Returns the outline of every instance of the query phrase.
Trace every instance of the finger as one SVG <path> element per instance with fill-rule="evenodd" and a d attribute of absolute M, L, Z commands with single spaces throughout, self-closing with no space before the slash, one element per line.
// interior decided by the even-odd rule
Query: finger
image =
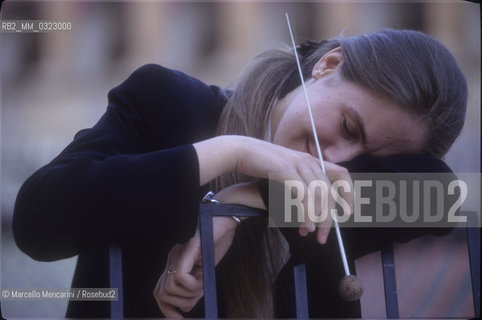
<path fill-rule="evenodd" d="M 191 273 L 193 276 L 194 277 L 199 280 L 203 280 L 203 272 L 202 265 L 198 264 L 196 264 L 193 269 Z"/>
<path fill-rule="evenodd" d="M 302 190 L 298 191 L 295 195 L 301 203 L 304 211 L 303 214 L 303 220 L 299 226 L 299 234 L 304 237 L 308 235 L 311 232 L 315 231 L 315 225 L 313 221 L 309 218 L 308 211 L 308 200 L 311 196 L 310 191 L 308 188 L 308 184 L 310 180 L 311 175 L 304 173 L 294 175 L 292 179 L 301 182 Z"/>
<path fill-rule="evenodd" d="M 165 295 L 161 297 L 161 302 L 172 306 L 178 308 L 182 311 L 185 312 L 189 312 L 196 304 L 199 300 L 200 299 L 200 295 L 196 295 L 196 296 L 192 298 L 188 298 L 180 297 L 173 295 Z"/>
<path fill-rule="evenodd" d="M 173 318 L 180 319 L 184 317 L 178 312 L 176 307 L 172 306 L 162 302 L 158 302 L 158 305 L 161 311 L 166 318 Z"/>
<path fill-rule="evenodd" d="M 166 272 L 163 272 L 160 277 L 153 292 L 153 294 L 157 302 L 165 287 L 166 283 Z"/>
<path fill-rule="evenodd" d="M 165 271 L 164 271 L 159 280 L 155 290 L 160 294 L 165 291 L 168 294 L 180 296 L 185 297 L 192 297 L 198 294 L 198 290 L 194 290 L 185 287 L 183 283 L 179 281 L 176 277 L 178 276 L 178 272 L 174 273 L 169 273 L 168 270 L 176 270 L 172 267 L 170 268 L 166 267 Z M 182 274 L 179 278 L 183 278 Z"/>
<path fill-rule="evenodd" d="M 305 187 L 304 197 L 302 201 L 304 208 L 304 214 L 305 222 L 301 224 L 301 228 L 305 228 L 305 234 L 313 232 L 316 230 L 315 221 L 310 217 L 314 215 L 309 211 L 313 211 L 315 215 L 318 211 L 318 206 L 319 208 L 316 191 L 309 187 L 310 182 L 313 180 L 313 174 L 304 172 L 299 175 L 303 181 L 303 184 Z"/>
<path fill-rule="evenodd" d="M 166 286 L 162 289 L 169 295 L 173 295 L 186 298 L 192 298 L 198 295 L 199 293 L 202 289 L 192 290 L 188 289 L 171 276 L 169 276 L 169 278 L 166 282 Z"/>
<path fill-rule="evenodd" d="M 354 189 L 353 182 L 349 173 L 347 169 L 332 163 L 325 162 L 326 169 L 326 174 L 330 181 L 334 181 L 339 180 L 343 181 L 344 187 L 339 187 L 338 191 L 340 195 L 348 204 L 350 208 L 350 212 L 346 212 L 349 214 L 353 213 L 354 197 Z"/>
<path fill-rule="evenodd" d="M 154 290 L 153 294 L 157 302 L 158 301 L 163 301 L 164 297 L 170 295 L 178 296 L 186 298 L 193 298 L 201 294 L 200 290 L 195 292 L 188 290 L 184 287 L 176 282 L 171 275 L 164 271 L 159 280 Z"/>
<path fill-rule="evenodd" d="M 326 219 L 319 225 L 317 235 L 317 241 L 321 244 L 325 244 L 327 241 L 329 233 L 330 233 L 333 222 L 331 213 L 335 208 L 335 203 L 332 197 L 331 196 L 327 196 L 324 203 L 325 204 L 324 208 L 326 215 Z"/>
<path fill-rule="evenodd" d="M 305 207 L 305 214 L 306 218 L 311 223 L 308 225 L 310 233 L 316 230 L 315 226 L 327 219 L 327 211 L 323 205 L 328 197 L 328 193 L 330 182 L 326 177 L 319 169 L 315 167 L 315 171 L 309 172 L 304 172 L 299 175 L 308 183 L 307 194 L 303 202 Z"/>
<path fill-rule="evenodd" d="M 173 275 L 174 280 L 186 288 L 187 290 L 195 292 L 203 288 L 203 284 L 202 277 L 197 277 L 192 273 L 196 270 L 196 265 L 200 258 L 200 247 L 196 246 L 197 247 L 191 248 L 186 253 L 184 259 L 180 259 L 177 267 L 176 274 Z"/>
<path fill-rule="evenodd" d="M 327 219 L 327 220 L 318 226 L 317 239 L 317 241 L 321 244 L 325 244 L 327 241 L 328 236 L 331 230 L 332 224 L 333 224 L 333 220 L 330 218 Z"/>
<path fill-rule="evenodd" d="M 159 308 L 166 318 L 183 318 L 183 316 L 178 312 L 176 307 L 168 304 L 164 302 L 164 297 L 168 296 L 164 290 L 166 281 L 166 277 L 165 276 L 166 272 L 164 272 L 161 276 L 154 290 L 153 294 L 157 303 Z"/>
<path fill-rule="evenodd" d="M 275 172 L 272 174 L 271 178 L 281 183 L 284 187 L 284 192 L 283 197 L 290 197 L 290 201 L 298 202 L 305 207 L 303 201 L 306 196 L 307 186 L 294 167 L 290 171 Z M 293 223 L 299 228 L 299 232 L 300 236 L 306 236 L 309 232 L 307 226 L 306 213 L 305 211 L 301 217 L 301 212 L 298 211 L 298 216 L 292 212 L 286 212 L 284 213 L 290 215 L 294 218 Z M 288 210 L 292 210 L 293 206 L 290 206 L 285 209 Z M 289 199 L 285 198 L 285 201 L 289 201 Z"/>
<path fill-rule="evenodd" d="M 308 235 L 311 232 L 315 230 L 315 226 L 313 222 L 309 220 L 307 209 L 308 209 L 307 205 L 308 191 L 308 186 L 305 180 L 299 174 L 295 174 L 289 179 L 300 182 L 302 190 L 298 190 L 295 188 L 293 193 L 300 203 L 303 206 L 297 209 L 300 210 L 303 208 L 303 219 L 299 225 L 299 234 L 304 237 Z M 302 213 L 298 212 L 298 216 Z"/>

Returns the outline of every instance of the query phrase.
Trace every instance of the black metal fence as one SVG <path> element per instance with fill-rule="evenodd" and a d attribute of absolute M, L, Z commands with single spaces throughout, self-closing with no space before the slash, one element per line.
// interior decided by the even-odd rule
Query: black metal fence
<path fill-rule="evenodd" d="M 217 293 L 216 287 L 213 230 L 212 217 L 217 216 L 266 216 L 266 211 L 247 207 L 242 205 L 224 204 L 213 205 L 208 203 L 202 203 L 200 209 L 200 228 L 201 234 L 204 289 L 205 318 L 218 318 Z M 392 244 L 385 246 L 381 251 L 386 310 L 386 318 L 399 318 L 398 299 L 395 272 L 395 264 Z M 480 227 L 467 227 L 467 241 L 469 253 L 472 289 L 474 305 L 474 314 L 476 318 L 480 318 Z M 118 288 L 118 301 L 111 302 L 111 318 L 123 318 L 123 296 L 121 251 L 120 247 L 110 247 L 110 284 L 112 288 Z M 309 318 L 305 264 L 299 264 L 293 268 L 295 285 L 295 294 L 297 318 L 305 319 Z M 478 225 L 476 212 L 466 212 L 467 220 L 467 225 L 472 226 Z"/>

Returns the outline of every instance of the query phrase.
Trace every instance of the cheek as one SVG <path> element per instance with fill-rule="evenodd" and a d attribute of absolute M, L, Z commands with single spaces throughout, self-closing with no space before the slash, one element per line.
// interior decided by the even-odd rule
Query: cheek
<path fill-rule="evenodd" d="M 275 132 L 273 138 L 272 136 L 273 143 L 285 146 L 289 140 L 290 141 L 292 138 L 292 134 L 295 128 L 293 128 L 291 123 L 286 121 L 282 120 L 279 124 Z"/>
<path fill-rule="evenodd" d="M 273 137 L 273 143 L 296 150 L 301 151 L 305 151 L 306 138 L 309 133 L 306 129 L 307 127 L 305 123 L 301 121 L 283 121 L 279 124 L 278 128 Z"/>

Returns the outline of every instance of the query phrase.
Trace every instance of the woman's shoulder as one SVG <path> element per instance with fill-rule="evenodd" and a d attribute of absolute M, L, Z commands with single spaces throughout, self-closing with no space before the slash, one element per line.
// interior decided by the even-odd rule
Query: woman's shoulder
<path fill-rule="evenodd" d="M 195 140 L 206 138 L 214 135 L 218 120 L 225 102 L 223 91 L 218 87 L 209 85 L 183 72 L 155 64 L 146 64 L 137 69 L 124 81 L 119 85 L 111 90 L 108 97 L 109 102 L 107 115 L 96 127 L 110 127 L 112 122 L 122 122 L 122 126 L 136 132 L 140 131 L 152 141 L 163 141 L 166 136 L 182 130 L 185 134 Z"/>
<path fill-rule="evenodd" d="M 195 79 L 180 71 L 168 68 L 158 64 L 150 64 L 146 64 L 138 68 L 133 72 L 131 74 L 123 84 L 132 85 L 140 84 L 145 85 L 170 85 L 181 84 L 190 78 Z"/>
<path fill-rule="evenodd" d="M 206 84 L 200 80 L 181 71 L 172 69 L 156 64 L 146 64 L 135 70 L 121 85 L 123 87 L 130 87 L 137 91 L 156 90 L 157 93 L 170 94 L 175 94 L 180 93 L 184 96 L 188 94 L 206 95 L 206 98 L 215 98 L 217 91 L 214 87 Z"/>
<path fill-rule="evenodd" d="M 199 108 L 205 107 L 209 109 L 214 109 L 215 113 L 220 112 L 225 101 L 224 91 L 218 87 L 213 85 L 208 85 L 200 80 L 181 71 L 172 69 L 156 64 L 146 64 L 135 70 L 123 83 L 111 90 L 109 94 L 109 99 L 113 96 L 121 96 L 131 102 L 144 107 L 164 105 L 175 106 L 179 109 L 192 108 L 194 107 Z"/>

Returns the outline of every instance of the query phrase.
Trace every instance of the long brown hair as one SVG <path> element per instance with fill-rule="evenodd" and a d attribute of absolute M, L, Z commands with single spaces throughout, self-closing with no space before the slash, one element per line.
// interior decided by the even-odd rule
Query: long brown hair
<path fill-rule="evenodd" d="M 318 43 L 307 41 L 298 47 L 304 79 L 309 78 L 316 62 L 332 49 L 340 47 L 344 57 L 341 73 L 345 80 L 354 82 L 392 101 L 429 123 L 429 131 L 424 150 L 440 158 L 446 153 L 461 131 L 464 122 L 467 99 L 467 87 L 465 78 L 451 53 L 439 42 L 427 35 L 417 31 L 384 29 L 376 33 L 350 37 L 342 37 Z M 226 312 L 229 317 L 273 317 L 271 286 L 276 276 L 287 257 L 287 247 L 277 229 L 268 229 L 266 219 L 252 218 L 244 222 L 238 229 L 231 248 L 217 268 Z M 256 57 L 243 73 L 234 87 L 233 92 L 222 113 L 217 134 L 236 134 L 265 139 L 271 110 L 276 100 L 282 98 L 301 84 L 293 51 L 271 50 Z M 234 173 L 229 173 L 217 179 L 213 188 L 219 190 L 232 184 L 253 179 Z"/>

